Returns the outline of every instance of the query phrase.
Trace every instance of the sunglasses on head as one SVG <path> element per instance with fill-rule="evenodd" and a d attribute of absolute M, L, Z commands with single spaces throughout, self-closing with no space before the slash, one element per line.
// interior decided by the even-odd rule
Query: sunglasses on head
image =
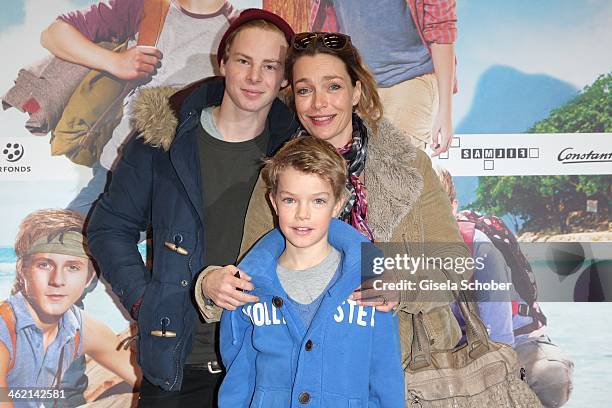
<path fill-rule="evenodd" d="M 350 36 L 344 34 L 338 33 L 314 32 L 303 32 L 295 35 L 292 45 L 295 50 L 302 51 L 309 47 L 313 43 L 319 42 L 327 48 L 334 50 L 343 50 L 351 45 L 351 41 Z"/>

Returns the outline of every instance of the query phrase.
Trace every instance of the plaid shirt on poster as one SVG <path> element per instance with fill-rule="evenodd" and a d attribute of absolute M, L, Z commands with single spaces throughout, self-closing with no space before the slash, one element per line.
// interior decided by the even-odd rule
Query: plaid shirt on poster
<path fill-rule="evenodd" d="M 430 49 L 430 43 L 445 44 L 451 44 L 455 42 L 457 37 L 457 29 L 456 0 L 406 0 L 410 9 L 411 15 L 422 41 Z M 312 0 L 312 4 L 310 18 L 309 31 L 342 32 L 342 28 L 339 26 L 333 5 L 333 0 Z M 455 74 L 454 79 L 453 92 L 457 93 L 457 79 Z"/>
<path fill-rule="evenodd" d="M 457 34 L 456 24 L 457 20 L 455 0 L 407 0 L 407 3 L 410 8 L 411 15 L 418 30 L 422 40 L 428 47 L 430 43 L 448 44 L 456 42 Z M 336 16 L 333 5 L 333 0 L 312 0 L 312 4 L 310 16 L 310 30 L 314 31 L 337 32 L 341 31 Z M 325 7 L 321 11 L 319 7 Z M 319 16 L 320 11 L 323 15 Z"/>

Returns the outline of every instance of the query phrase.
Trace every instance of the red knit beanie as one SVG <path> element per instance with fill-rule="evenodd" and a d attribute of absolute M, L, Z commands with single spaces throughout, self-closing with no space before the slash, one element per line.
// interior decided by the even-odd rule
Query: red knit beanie
<path fill-rule="evenodd" d="M 284 34 L 288 44 L 290 44 L 295 33 L 289 24 L 281 17 L 271 12 L 261 9 L 252 8 L 243 10 L 240 14 L 230 25 L 224 34 L 220 41 L 217 53 L 217 59 L 219 67 L 225 53 L 226 42 L 229 35 L 245 23 L 255 20 L 264 20 L 274 25 Z"/>

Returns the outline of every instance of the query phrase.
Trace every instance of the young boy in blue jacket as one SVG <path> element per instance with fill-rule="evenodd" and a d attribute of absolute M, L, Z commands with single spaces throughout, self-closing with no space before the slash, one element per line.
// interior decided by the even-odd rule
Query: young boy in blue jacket
<path fill-rule="evenodd" d="M 273 158 L 267 159 L 262 175 L 268 187 L 270 200 L 278 217 L 279 227 L 266 234 L 245 257 L 237 267 L 251 276 L 259 301 L 223 313 L 221 321 L 221 353 L 227 373 L 219 391 L 219 408 L 258 407 L 272 408 L 303 407 L 404 407 L 404 383 L 396 318 L 392 314 L 376 312 L 373 307 L 360 306 L 347 298 L 360 283 L 361 243 L 368 240 L 349 225 L 335 219 L 343 203 L 343 192 L 347 177 L 344 160 L 329 143 L 312 137 L 299 137 L 286 144 Z"/>

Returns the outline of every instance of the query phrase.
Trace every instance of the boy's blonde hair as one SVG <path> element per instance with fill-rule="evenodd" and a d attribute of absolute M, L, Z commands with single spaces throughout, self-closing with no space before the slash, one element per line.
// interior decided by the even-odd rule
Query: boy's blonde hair
<path fill-rule="evenodd" d="M 82 215 L 74 211 L 63 209 L 42 209 L 34 212 L 25 217 L 21 223 L 16 238 L 14 249 L 17 258 L 16 265 L 16 275 L 11 294 L 14 294 L 23 290 L 24 286 L 23 278 L 25 272 L 28 268 L 31 254 L 29 254 L 30 250 L 35 242 L 45 237 L 49 240 L 67 233 L 68 232 L 75 232 L 82 234 L 84 219 Z M 90 275 L 95 272 L 90 261 L 88 267 Z"/>
<path fill-rule="evenodd" d="M 348 177 L 345 160 L 330 143 L 311 136 L 299 136 L 287 142 L 273 157 L 265 159 L 265 165 L 261 173 L 270 193 L 276 194 L 279 174 L 288 168 L 292 168 L 306 174 L 315 174 L 330 183 L 336 200 L 340 199 L 343 195 L 346 182 Z"/>

